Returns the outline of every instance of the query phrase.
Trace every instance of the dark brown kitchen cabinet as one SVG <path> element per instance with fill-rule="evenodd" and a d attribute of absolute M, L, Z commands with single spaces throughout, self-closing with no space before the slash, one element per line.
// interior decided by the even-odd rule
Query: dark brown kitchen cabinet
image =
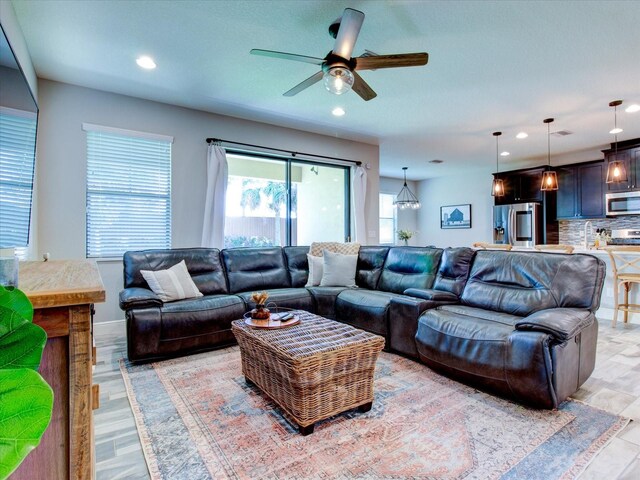
<path fill-rule="evenodd" d="M 495 197 L 495 205 L 503 205 L 516 203 L 543 202 L 543 193 L 540 189 L 544 167 L 538 167 L 538 168 L 519 170 L 494 174 L 494 178 L 499 178 L 503 180 L 505 189 L 505 194 L 500 197 Z"/>
<path fill-rule="evenodd" d="M 594 218 L 603 218 L 605 214 L 605 192 L 606 164 L 601 160 L 597 161 L 559 167 L 557 169 L 559 188 L 557 194 L 557 206 L 556 215 L 557 219 Z"/>
<path fill-rule="evenodd" d="M 615 144 L 611 144 L 611 148 L 603 151 L 607 164 L 615 160 L 623 162 L 627 173 L 627 182 L 613 183 L 607 184 L 607 190 L 610 192 L 617 192 L 635 190 L 640 190 L 640 138 L 637 138 L 617 143 L 617 153 L 616 152 Z"/>

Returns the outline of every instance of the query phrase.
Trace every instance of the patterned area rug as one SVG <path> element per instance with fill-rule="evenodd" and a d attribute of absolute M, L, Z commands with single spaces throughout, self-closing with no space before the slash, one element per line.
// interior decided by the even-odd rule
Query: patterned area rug
<path fill-rule="evenodd" d="M 627 424 L 627 420 L 574 401 L 565 402 L 558 411 L 532 410 L 483 393 L 436 374 L 425 366 L 407 359 L 383 352 L 377 364 L 373 410 L 366 413 L 348 412 L 316 424 L 314 434 L 304 437 L 284 418 L 278 408 L 255 387 L 248 387 L 242 375 L 239 348 L 233 348 L 143 365 L 132 365 L 122 359 L 121 367 L 152 478 L 165 480 L 289 478 L 302 479 L 352 478 L 369 479 L 571 479 L 579 475 L 600 449 Z"/>

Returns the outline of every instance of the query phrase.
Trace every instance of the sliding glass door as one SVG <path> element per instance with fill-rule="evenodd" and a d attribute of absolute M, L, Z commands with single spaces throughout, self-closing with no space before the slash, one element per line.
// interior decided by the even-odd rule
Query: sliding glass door
<path fill-rule="evenodd" d="M 226 201 L 225 247 L 307 245 L 314 241 L 344 241 L 349 238 L 349 167 L 334 166 L 281 158 L 243 155 L 227 152 L 229 171 Z"/>
<path fill-rule="evenodd" d="M 309 245 L 315 241 L 329 241 L 344 242 L 348 239 L 349 211 L 348 185 L 349 173 L 348 168 L 305 163 L 291 162 L 292 183 L 296 183 L 296 201 L 291 203 L 292 239 L 299 245 Z"/>

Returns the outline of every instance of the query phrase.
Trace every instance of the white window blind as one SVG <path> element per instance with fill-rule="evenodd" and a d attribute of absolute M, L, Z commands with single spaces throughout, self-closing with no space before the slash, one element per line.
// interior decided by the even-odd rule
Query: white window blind
<path fill-rule="evenodd" d="M 0 248 L 15 247 L 22 247 L 28 244 L 35 156 L 36 116 L 30 112 L 21 112 L 3 107 L 0 111 Z"/>
<path fill-rule="evenodd" d="M 87 135 L 87 257 L 120 258 L 125 251 L 158 248 L 171 248 L 171 138 L 162 139 L 155 135 L 148 138 L 136 132 L 129 135 L 96 129 L 92 126 L 84 125 Z"/>

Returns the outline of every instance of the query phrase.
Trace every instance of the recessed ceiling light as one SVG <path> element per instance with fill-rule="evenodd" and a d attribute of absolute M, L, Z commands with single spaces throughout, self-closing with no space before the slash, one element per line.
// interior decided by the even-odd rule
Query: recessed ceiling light
<path fill-rule="evenodd" d="M 506 151 L 504 151 L 499 154 L 504 157 L 505 156 L 509 156 L 510 154 L 510 152 Z"/>
<path fill-rule="evenodd" d="M 528 136 L 529 135 L 525 132 L 519 132 L 516 136 L 516 138 L 521 139 L 527 138 Z"/>
<path fill-rule="evenodd" d="M 342 116 L 344 116 L 346 112 L 345 111 L 344 109 L 340 107 L 337 107 L 332 110 L 332 114 L 339 117 Z"/>
<path fill-rule="evenodd" d="M 623 129 L 622 129 L 618 127 L 613 129 L 608 133 L 613 134 L 618 134 L 623 132 Z"/>
<path fill-rule="evenodd" d="M 640 111 L 640 104 L 632 104 L 626 108 L 625 111 L 628 113 L 635 113 L 639 111 Z"/>
<path fill-rule="evenodd" d="M 156 68 L 156 64 L 152 58 L 148 56 L 141 56 L 136 59 L 136 61 L 137 65 L 145 69 L 154 69 Z"/>

